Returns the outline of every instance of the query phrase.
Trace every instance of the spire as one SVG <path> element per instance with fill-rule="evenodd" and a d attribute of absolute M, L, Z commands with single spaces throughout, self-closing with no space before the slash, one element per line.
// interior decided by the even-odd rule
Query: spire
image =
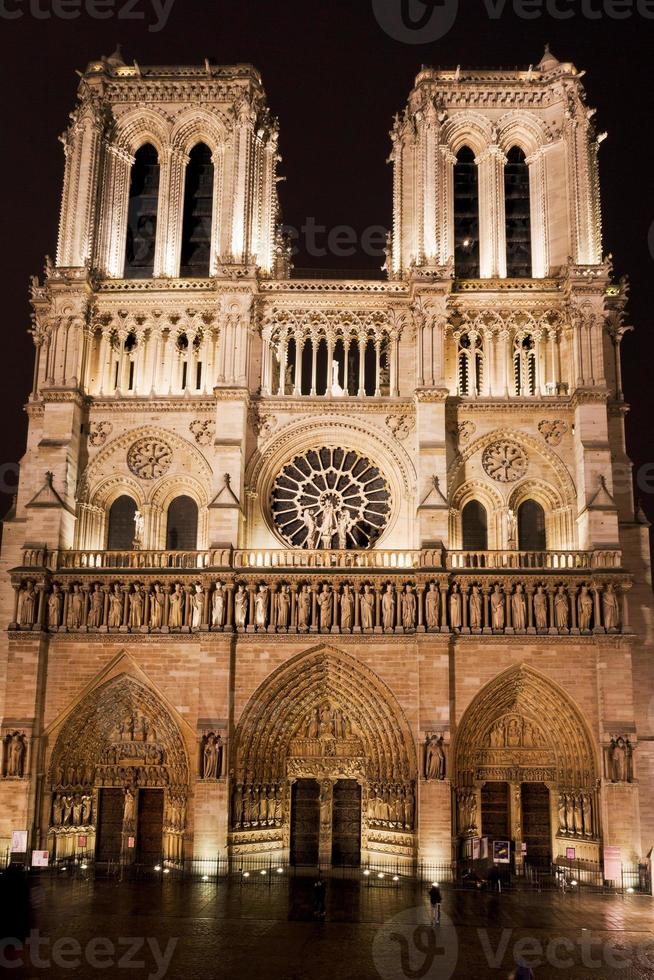
<path fill-rule="evenodd" d="M 125 62 L 122 53 L 121 45 L 117 44 L 114 52 L 109 56 L 104 56 L 102 60 L 110 67 L 117 67 L 124 66 Z"/>
<path fill-rule="evenodd" d="M 545 50 L 541 60 L 537 67 L 543 72 L 548 72 L 559 66 L 561 63 L 551 51 L 549 43 L 545 45 Z"/>

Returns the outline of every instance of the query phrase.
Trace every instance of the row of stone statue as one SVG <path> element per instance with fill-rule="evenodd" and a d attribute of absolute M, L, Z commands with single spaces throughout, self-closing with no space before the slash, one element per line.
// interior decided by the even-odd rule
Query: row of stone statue
<path fill-rule="evenodd" d="M 593 797 L 591 793 L 580 791 L 560 792 L 558 799 L 558 816 L 559 824 L 558 831 L 559 835 L 595 837 L 593 814 Z"/>
<path fill-rule="evenodd" d="M 56 828 L 65 827 L 88 827 L 94 824 L 93 807 L 93 796 L 89 794 L 56 793 L 52 800 L 52 826 Z"/>
<path fill-rule="evenodd" d="M 22 778 L 27 775 L 26 769 L 27 753 L 27 738 L 23 732 L 14 731 L 6 734 L 2 740 L 2 751 L 0 761 L 0 772 L 3 778 Z"/>
<path fill-rule="evenodd" d="M 619 599 L 614 585 L 555 586 L 514 584 L 474 585 L 442 582 L 416 587 L 411 584 L 317 585 L 216 584 L 211 590 L 200 584 L 170 584 L 52 585 L 50 592 L 30 581 L 17 588 L 15 625 L 26 628 L 47 624 L 49 630 L 117 629 L 155 631 L 217 629 L 296 631 L 320 630 L 405 632 L 414 630 L 475 632 L 592 630 L 618 631 L 621 619 Z"/>
<path fill-rule="evenodd" d="M 249 785 L 237 784 L 233 792 L 232 805 L 232 825 L 235 830 L 242 829 L 262 829 L 268 827 L 281 827 L 283 815 L 282 788 L 280 784 L 258 785 Z"/>
<path fill-rule="evenodd" d="M 415 822 L 415 799 L 413 786 L 392 785 L 383 786 L 375 785 L 371 787 L 368 803 L 368 818 L 371 826 L 382 827 L 398 830 L 413 830 Z"/>

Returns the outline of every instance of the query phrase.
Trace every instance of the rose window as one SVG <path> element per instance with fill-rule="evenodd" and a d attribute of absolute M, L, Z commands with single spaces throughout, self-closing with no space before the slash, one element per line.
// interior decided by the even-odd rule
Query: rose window
<path fill-rule="evenodd" d="M 275 527 L 282 537 L 294 547 L 315 548 L 369 548 L 387 525 L 391 507 L 391 496 L 388 484 L 375 464 L 355 451 L 324 447 L 296 457 L 284 467 L 276 479 L 272 489 L 270 506 Z"/>
<path fill-rule="evenodd" d="M 144 480 L 150 480 L 163 476 L 168 469 L 172 461 L 172 449 L 163 441 L 151 438 L 143 438 L 134 443 L 128 451 L 127 458 L 129 469 L 138 477 Z"/>
<path fill-rule="evenodd" d="M 516 481 L 522 477 L 527 470 L 528 460 L 523 448 L 516 443 L 507 440 L 490 445 L 485 450 L 482 457 L 482 464 L 485 471 L 491 478 L 499 482 L 507 483 Z"/>

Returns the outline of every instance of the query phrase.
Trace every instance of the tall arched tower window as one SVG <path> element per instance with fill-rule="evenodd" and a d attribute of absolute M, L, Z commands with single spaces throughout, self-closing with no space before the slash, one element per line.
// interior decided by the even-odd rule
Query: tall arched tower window
<path fill-rule="evenodd" d="M 515 337 L 513 362 L 514 372 L 514 388 L 516 396 L 532 396 L 536 394 L 536 373 L 537 369 L 536 360 L 537 352 L 534 337 L 529 334 L 519 334 Z"/>
<path fill-rule="evenodd" d="M 173 499 L 168 509 L 167 519 L 166 550 L 192 551 L 197 549 L 198 507 L 194 500 L 185 494 Z"/>
<path fill-rule="evenodd" d="M 137 508 L 136 502 L 128 495 L 121 495 L 112 504 L 109 512 L 107 550 L 131 550 L 135 532 L 134 518 Z"/>
<path fill-rule="evenodd" d="M 146 278 L 153 275 L 155 254 L 160 168 L 156 149 L 150 144 L 145 144 L 136 152 L 131 174 L 129 197 L 124 278 Z"/>
<path fill-rule="evenodd" d="M 184 199 L 180 273 L 180 277 L 201 277 L 209 275 L 214 173 L 211 151 L 205 144 L 199 143 L 191 151 L 186 169 Z"/>
<path fill-rule="evenodd" d="M 473 151 L 467 145 L 459 151 L 454 168 L 454 233 L 455 255 L 455 275 L 460 278 L 478 278 L 480 274 L 479 255 L 479 212 L 478 171 Z"/>
<path fill-rule="evenodd" d="M 542 551 L 546 549 L 545 513 L 542 506 L 536 501 L 529 499 L 523 502 L 518 509 L 518 528 L 519 550 L 524 551 Z"/>
<path fill-rule="evenodd" d="M 532 276 L 531 224 L 530 215 L 530 186 L 529 169 L 524 152 L 517 145 L 509 151 L 505 168 L 505 204 L 506 226 L 507 276 L 515 278 L 528 278 Z"/>
<path fill-rule="evenodd" d="M 470 333 L 465 333 L 460 336 L 458 342 L 457 364 L 458 380 L 458 393 L 462 396 L 475 396 L 481 392 L 483 382 L 484 360 L 482 338 L 474 331 Z"/>
<path fill-rule="evenodd" d="M 476 500 L 471 500 L 464 507 L 462 513 L 462 546 L 464 551 L 485 551 L 488 547 L 487 514 L 486 510 L 482 503 Z"/>

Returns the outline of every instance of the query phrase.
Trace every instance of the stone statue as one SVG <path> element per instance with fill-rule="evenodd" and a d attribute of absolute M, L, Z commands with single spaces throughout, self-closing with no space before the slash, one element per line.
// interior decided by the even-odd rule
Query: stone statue
<path fill-rule="evenodd" d="M 53 630 L 59 627 L 61 620 L 62 596 L 59 585 L 55 583 L 52 588 L 52 592 L 49 597 L 48 602 L 48 628 Z"/>
<path fill-rule="evenodd" d="M 559 830 L 559 834 L 567 834 L 567 818 L 566 795 L 560 792 L 558 800 L 558 808 Z"/>
<path fill-rule="evenodd" d="M 19 625 L 24 626 L 32 626 L 35 622 L 35 610 L 36 594 L 33 582 L 29 581 L 24 588 L 20 590 L 20 596 L 18 618 Z"/>
<path fill-rule="evenodd" d="M 305 542 L 307 549 L 312 550 L 316 548 L 317 543 L 318 531 L 315 519 L 311 511 L 307 509 L 305 509 L 302 514 L 303 522 L 307 530 L 307 534 Z"/>
<path fill-rule="evenodd" d="M 449 604 L 450 612 L 450 625 L 453 630 L 460 630 L 462 623 L 462 597 L 457 584 L 454 584 L 452 588 L 452 592 L 450 596 Z"/>
<path fill-rule="evenodd" d="M 320 629 L 330 629 L 332 625 L 333 613 L 333 595 L 329 586 L 324 584 L 320 593 L 318 594 L 317 599 L 320 610 Z"/>
<path fill-rule="evenodd" d="M 473 584 L 469 604 L 469 610 L 470 628 L 473 630 L 480 630 L 482 627 L 482 598 L 479 587 Z"/>
<path fill-rule="evenodd" d="M 218 582 L 212 596 L 212 626 L 221 627 L 224 625 L 225 613 L 225 591 L 221 582 Z"/>
<path fill-rule="evenodd" d="M 174 629 L 181 629 L 183 622 L 184 600 L 184 595 L 181 590 L 181 585 L 176 583 L 173 591 L 170 596 L 169 605 L 169 628 Z"/>
<path fill-rule="evenodd" d="M 491 610 L 492 626 L 493 630 L 503 630 L 505 625 L 505 598 L 504 594 L 501 590 L 499 584 L 495 584 L 491 597 Z"/>
<path fill-rule="evenodd" d="M 526 603 L 522 584 L 518 583 L 516 586 L 516 590 L 512 598 L 512 617 L 514 630 L 526 630 Z"/>
<path fill-rule="evenodd" d="M 343 588 L 343 592 L 340 604 L 340 621 L 341 629 L 347 631 L 351 630 L 353 621 L 354 598 L 350 586 L 346 584 Z"/>
<path fill-rule="evenodd" d="M 536 629 L 546 629 L 548 624 L 548 601 L 542 585 L 539 585 L 534 596 L 534 609 Z"/>
<path fill-rule="evenodd" d="M 61 796 L 58 794 L 53 798 L 52 813 L 52 818 L 53 826 L 58 827 L 62 825 L 63 815 L 63 801 Z"/>
<path fill-rule="evenodd" d="M 590 794 L 584 793 L 582 796 L 582 806 L 584 835 L 591 838 L 593 834 L 592 811 L 592 803 Z"/>
<path fill-rule="evenodd" d="M 23 735 L 19 733 L 14 733 L 10 738 L 8 742 L 8 755 L 6 771 L 7 776 L 16 777 L 22 777 L 24 764 L 25 750 L 25 739 Z"/>
<path fill-rule="evenodd" d="M 388 584 L 382 598 L 382 622 L 384 631 L 393 630 L 395 622 L 395 598 L 392 584 Z"/>
<path fill-rule="evenodd" d="M 129 616 L 129 626 L 132 628 L 140 628 L 143 624 L 143 610 L 144 602 L 140 587 L 136 585 L 133 593 L 130 593 L 129 598 L 130 609 Z"/>
<path fill-rule="evenodd" d="M 604 590 L 602 599 L 604 626 L 607 631 L 618 629 L 619 623 L 619 612 L 618 599 L 613 584 L 609 583 Z"/>
<path fill-rule="evenodd" d="M 555 597 L 554 604 L 556 629 L 568 629 L 569 615 L 569 607 L 568 598 L 563 586 L 559 586 Z"/>
<path fill-rule="evenodd" d="M 125 795 L 123 817 L 123 831 L 127 832 L 135 830 L 135 795 L 133 790 L 128 786 L 125 791 Z"/>
<path fill-rule="evenodd" d="M 79 628 L 83 625 L 84 597 L 80 590 L 79 584 L 74 584 L 72 592 L 69 597 L 67 621 L 67 627 L 74 630 Z"/>
<path fill-rule="evenodd" d="M 150 611 L 150 623 L 151 629 L 160 629 L 163 625 L 165 597 L 161 591 L 160 585 L 157 582 L 154 586 L 154 590 L 151 596 Z"/>
<path fill-rule="evenodd" d="M 569 793 L 565 793 L 565 800 L 566 824 L 569 833 L 574 833 L 575 821 L 575 815 L 574 796 Z"/>
<path fill-rule="evenodd" d="M 259 629 L 265 629 L 267 624 L 268 610 L 268 587 L 264 585 L 259 585 L 258 590 L 255 596 L 255 626 Z"/>
<path fill-rule="evenodd" d="M 291 603 L 290 590 L 288 585 L 284 584 L 277 596 L 276 617 L 277 626 L 283 629 L 287 629 L 290 622 L 290 609 Z"/>
<path fill-rule="evenodd" d="M 416 621 L 416 613 L 417 605 L 415 592 L 411 586 L 407 584 L 404 592 L 401 598 L 402 606 L 401 612 L 402 616 L 402 624 L 405 630 L 410 630 L 415 629 Z"/>
<path fill-rule="evenodd" d="M 87 624 L 89 628 L 98 628 L 102 626 L 103 616 L 104 597 L 100 585 L 96 582 L 90 596 L 90 606 Z"/>
<path fill-rule="evenodd" d="M 312 600 L 308 584 L 303 584 L 298 597 L 298 628 L 305 630 L 309 628 L 310 624 Z"/>
<path fill-rule="evenodd" d="M 374 627 L 374 616 L 375 598 L 372 592 L 369 584 L 365 584 L 363 592 L 360 598 L 361 626 L 364 630 L 372 630 Z"/>
<path fill-rule="evenodd" d="M 336 523 L 338 540 L 338 548 L 342 550 L 347 549 L 347 534 L 353 523 L 353 521 L 347 509 L 344 509 L 340 511 L 336 519 Z"/>
<path fill-rule="evenodd" d="M 509 509 L 507 515 L 507 541 L 509 550 L 515 550 L 518 546 L 518 528 L 517 519 L 515 513 L 512 509 Z"/>
<path fill-rule="evenodd" d="M 195 584 L 195 590 L 191 597 L 191 626 L 192 630 L 199 630 L 202 624 L 203 611 L 204 605 L 204 592 L 201 583 Z"/>
<path fill-rule="evenodd" d="M 206 736 L 203 753 L 203 779 L 217 779 L 221 775 L 222 765 L 222 746 L 220 736 L 212 733 Z"/>
<path fill-rule="evenodd" d="M 610 763 L 610 777 L 613 782 L 627 782 L 627 745 L 624 738 L 621 736 L 616 739 L 612 739 L 609 751 Z"/>
<path fill-rule="evenodd" d="M 439 628 L 440 600 L 440 593 L 436 583 L 431 582 L 425 598 L 425 615 L 427 628 L 430 630 L 435 630 Z"/>
<path fill-rule="evenodd" d="M 247 617 L 248 605 L 248 597 L 243 584 L 239 584 L 234 599 L 234 610 L 235 624 L 237 628 L 242 629 L 245 627 Z"/>
<path fill-rule="evenodd" d="M 108 624 L 109 628 L 116 628 L 120 627 L 122 623 L 123 605 L 119 583 L 115 583 L 109 597 L 109 607 Z"/>
<path fill-rule="evenodd" d="M 137 510 L 134 515 L 134 538 L 132 543 L 133 549 L 140 550 L 143 544 L 144 520 L 143 515 Z"/>
<path fill-rule="evenodd" d="M 578 599 L 578 623 L 580 631 L 588 631 L 590 627 L 593 610 L 593 599 L 586 585 L 583 585 Z"/>
<path fill-rule="evenodd" d="M 425 780 L 444 780 L 446 772 L 446 762 L 444 748 L 444 740 L 442 735 L 432 734 L 427 737 L 425 749 Z"/>

